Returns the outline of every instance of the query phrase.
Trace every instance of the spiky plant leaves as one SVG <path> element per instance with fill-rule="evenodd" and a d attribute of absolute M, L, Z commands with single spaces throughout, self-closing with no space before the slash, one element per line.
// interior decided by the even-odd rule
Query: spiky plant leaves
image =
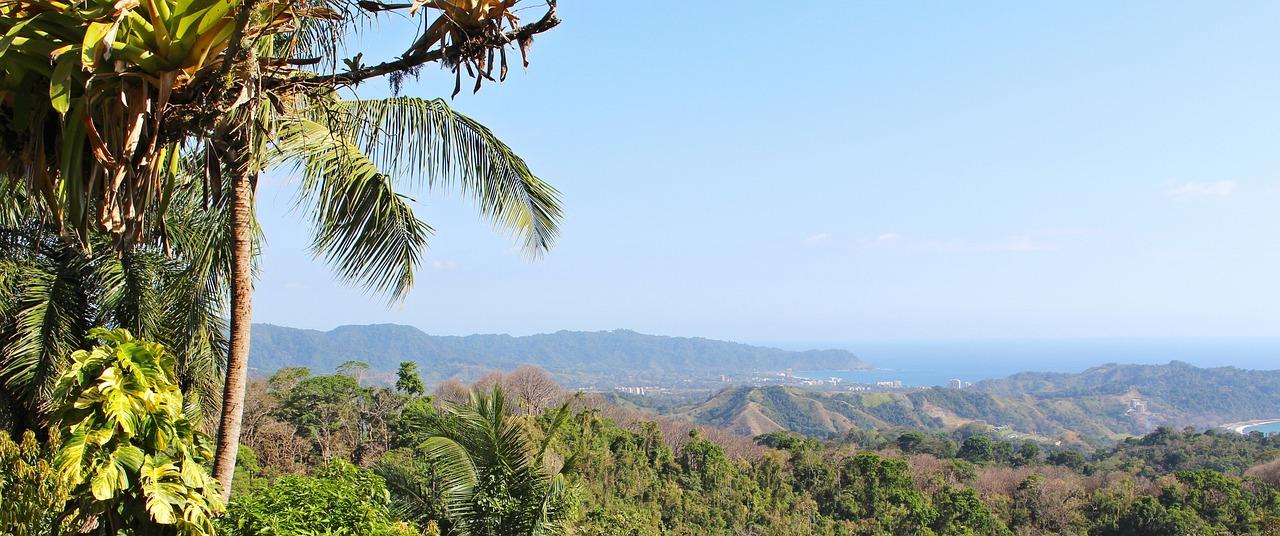
<path fill-rule="evenodd" d="M 171 113 L 171 97 L 224 70 L 224 51 L 231 47 L 240 0 L 89 0 L 74 3 L 63 0 L 17 0 L 0 5 L 0 29 L 5 35 L 0 57 L 9 68 L 0 77 L 0 109 L 16 120 L 0 122 L 0 130 L 12 138 L 0 149 L 0 167 L 11 181 L 24 182 L 57 227 L 71 230 L 82 248 L 89 248 L 93 228 L 107 231 L 115 245 L 127 246 L 166 234 L 161 220 L 175 188 L 189 178 L 175 175 L 175 163 L 182 157 L 184 138 L 203 127 L 190 120 L 166 120 L 189 112 Z M 288 1 L 256 1 L 251 33 L 265 37 L 292 27 L 296 12 Z"/>
<path fill-rule="evenodd" d="M 445 408 L 445 417 L 428 426 L 429 436 L 420 447 L 421 452 L 432 463 L 444 492 L 446 512 L 457 533 L 475 535 L 534 535 L 565 534 L 576 504 L 577 488 L 567 485 L 561 473 L 548 471 L 545 458 L 548 446 L 568 418 L 568 405 L 563 405 L 552 413 L 543 439 L 533 442 L 519 420 L 507 414 L 505 392 L 496 384 L 491 391 L 472 391 L 469 402 Z"/>
<path fill-rule="evenodd" d="M 70 364 L 68 357 L 74 350 L 86 348 L 88 330 L 93 326 L 122 327 L 170 347 L 177 361 L 175 371 L 187 398 L 189 414 L 193 420 L 216 412 L 226 347 L 225 324 L 226 297 L 224 292 L 227 258 L 215 253 L 225 234 L 220 212 L 200 209 L 197 197 L 185 191 L 176 194 L 168 224 L 174 238 L 168 255 L 158 247 L 137 247 L 115 254 L 107 246 L 86 252 L 65 244 L 52 226 L 37 219 L 30 206 L 17 212 L 7 225 L 0 225 L 0 390 L 20 403 L 31 422 L 5 424 L 21 427 L 42 427 L 50 411 L 54 382 Z M 97 234 L 95 243 L 106 246 L 108 238 Z"/>

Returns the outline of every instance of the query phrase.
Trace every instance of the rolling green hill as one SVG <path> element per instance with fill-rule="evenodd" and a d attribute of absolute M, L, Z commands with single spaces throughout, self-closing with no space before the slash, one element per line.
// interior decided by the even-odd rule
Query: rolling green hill
<path fill-rule="evenodd" d="M 1006 379 L 982 381 L 965 390 L 938 388 L 902 393 L 851 393 L 807 390 L 793 387 L 740 387 L 725 389 L 701 403 L 681 409 L 681 413 L 695 422 L 724 427 L 747 436 L 782 430 L 817 436 L 842 433 L 852 427 L 866 428 L 907 427 L 933 430 L 950 429 L 975 423 L 1000 427 L 1010 432 L 1047 438 L 1103 440 L 1146 433 L 1162 425 L 1207 428 L 1230 421 L 1280 417 L 1280 371 L 1253 371 L 1230 368 L 1201 369 L 1178 361 L 1165 365 L 1105 365 L 1077 374 L 1047 373 L 1021 373 Z"/>
<path fill-rule="evenodd" d="M 1002 379 L 981 381 L 972 386 L 973 390 L 1003 397 L 1030 396 L 1045 403 L 1086 400 L 1105 401 L 1117 400 L 1124 403 L 1136 398 L 1145 401 L 1148 411 L 1167 423 L 1203 427 L 1234 421 L 1280 418 L 1280 370 L 1265 371 L 1240 369 L 1233 367 L 1199 368 L 1184 362 L 1174 361 L 1165 365 L 1131 365 L 1109 364 L 1089 369 L 1079 374 L 1041 373 L 1021 373 Z M 1109 408 L 1110 413 L 1116 416 L 1116 408 Z"/>
<path fill-rule="evenodd" d="M 428 383 L 451 377 L 473 378 L 491 369 L 509 369 L 522 364 L 537 365 L 566 380 L 580 377 L 632 375 L 641 378 L 670 377 L 685 374 L 743 374 L 755 371 L 774 371 L 790 368 L 809 370 L 848 370 L 866 367 L 851 353 L 841 350 L 794 352 L 702 338 L 686 338 L 646 335 L 627 330 L 600 332 L 561 332 L 521 337 L 505 335 L 431 336 L 411 326 L 389 324 L 339 327 L 327 332 L 258 324 L 253 325 L 250 363 L 262 375 L 285 367 L 308 367 L 318 373 L 327 373 L 346 361 L 353 360 L 370 364 L 370 373 L 388 375 L 403 361 L 417 361 Z"/>

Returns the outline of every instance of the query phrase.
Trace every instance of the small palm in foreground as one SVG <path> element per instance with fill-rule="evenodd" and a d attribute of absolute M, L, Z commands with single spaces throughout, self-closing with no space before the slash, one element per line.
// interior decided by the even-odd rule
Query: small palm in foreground
<path fill-rule="evenodd" d="M 492 391 L 474 391 L 469 402 L 447 408 L 444 417 L 433 424 L 423 449 L 434 464 L 444 489 L 445 509 L 456 533 L 482 536 L 564 534 L 576 504 L 577 490 L 567 484 L 564 475 L 573 461 L 567 461 L 557 470 L 548 469 L 548 448 L 556 433 L 568 421 L 568 403 L 549 413 L 550 423 L 542 440 L 533 441 L 520 421 L 507 415 L 505 392 L 496 385 Z"/>

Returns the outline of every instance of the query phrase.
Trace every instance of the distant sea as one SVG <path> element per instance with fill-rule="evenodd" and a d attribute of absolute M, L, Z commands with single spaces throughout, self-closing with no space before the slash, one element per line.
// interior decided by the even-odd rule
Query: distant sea
<path fill-rule="evenodd" d="M 1244 433 L 1249 433 L 1253 431 L 1258 431 L 1264 434 L 1276 433 L 1280 433 L 1280 423 L 1273 423 L 1271 424 L 1261 425 L 1244 429 Z"/>
<path fill-rule="evenodd" d="M 825 349 L 846 349 L 874 369 L 854 371 L 794 371 L 795 376 L 822 379 L 838 377 L 847 382 L 903 381 L 904 386 L 945 386 L 954 378 L 969 383 L 992 378 L 1002 378 L 1023 371 L 1076 373 L 1107 363 L 1138 364 L 1165 364 L 1174 360 L 1187 362 L 1198 367 L 1232 366 L 1244 369 L 1267 370 L 1280 369 L 1280 337 L 1261 338 L 1077 339 L 925 340 L 874 340 L 831 343 L 791 342 L 762 342 L 752 343 L 792 350 Z"/>

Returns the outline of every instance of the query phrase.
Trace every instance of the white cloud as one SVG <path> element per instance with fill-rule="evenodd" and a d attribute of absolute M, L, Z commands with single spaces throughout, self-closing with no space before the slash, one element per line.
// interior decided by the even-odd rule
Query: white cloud
<path fill-rule="evenodd" d="M 1069 236 L 1076 233 L 1065 231 L 1059 232 L 1041 232 L 1020 234 L 1001 239 L 993 239 L 973 240 L 959 237 L 945 238 L 913 238 L 893 233 L 886 233 L 859 240 L 859 244 L 863 249 L 874 250 L 941 253 L 992 252 L 1006 252 L 1023 253 L 1053 251 L 1061 249 L 1062 245 L 1052 240 L 1052 237 Z"/>
<path fill-rule="evenodd" d="M 996 251 L 1021 252 L 1030 252 L 1053 251 L 1061 248 L 1058 244 L 1051 243 L 1038 240 L 1028 235 L 1017 235 L 1004 240 L 997 241 L 988 245 L 989 249 Z"/>
<path fill-rule="evenodd" d="M 807 244 L 818 244 L 828 242 L 832 240 L 834 236 L 830 233 L 821 233 L 808 237 L 803 241 Z"/>
<path fill-rule="evenodd" d="M 293 291 L 302 291 L 309 290 L 312 288 L 308 285 L 300 282 L 294 281 L 290 281 L 283 285 L 285 289 Z"/>
<path fill-rule="evenodd" d="M 434 261 L 427 264 L 426 267 L 432 270 L 441 271 L 452 270 L 456 270 L 459 266 L 457 262 L 453 260 L 447 261 Z"/>
<path fill-rule="evenodd" d="M 908 239 L 902 235 L 897 233 L 888 232 L 879 234 L 872 237 L 859 239 L 858 241 L 861 247 L 865 249 L 896 249 L 902 247 L 912 247 L 914 241 Z"/>
<path fill-rule="evenodd" d="M 1224 181 L 1201 183 L 1189 182 L 1165 191 L 1164 195 L 1174 197 L 1203 196 L 1213 196 L 1224 197 L 1232 195 L 1237 186 L 1237 182 L 1233 180 L 1224 180 Z"/>

